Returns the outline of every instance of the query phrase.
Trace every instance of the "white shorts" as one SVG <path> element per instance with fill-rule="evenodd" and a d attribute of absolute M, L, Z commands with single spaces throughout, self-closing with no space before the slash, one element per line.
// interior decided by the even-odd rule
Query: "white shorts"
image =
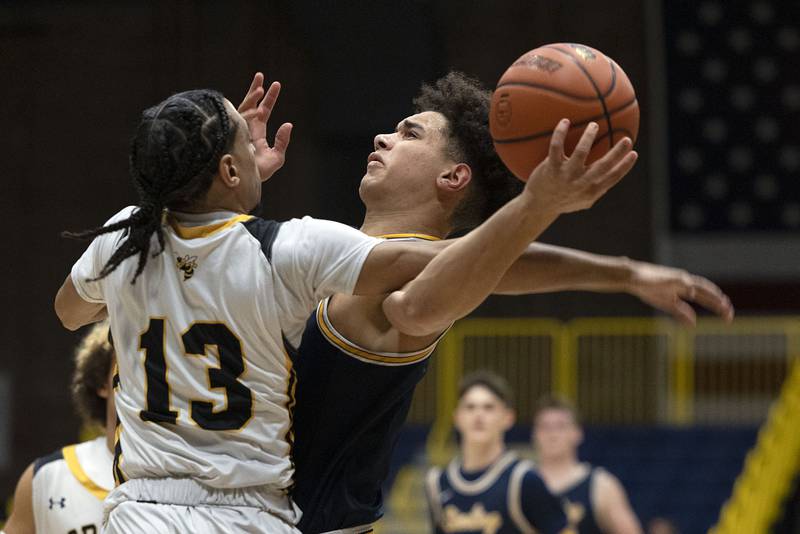
<path fill-rule="evenodd" d="M 260 488 L 220 489 L 207 486 L 190 479 L 135 479 L 126 482 L 111 491 L 105 501 L 103 534 L 220 534 L 241 533 L 264 534 L 300 534 L 295 525 L 300 517 L 299 509 L 286 494 Z"/>

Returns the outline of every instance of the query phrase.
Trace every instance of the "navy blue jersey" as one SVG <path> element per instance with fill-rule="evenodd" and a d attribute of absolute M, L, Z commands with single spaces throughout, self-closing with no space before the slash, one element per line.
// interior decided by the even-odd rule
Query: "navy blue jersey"
<path fill-rule="evenodd" d="M 422 350 L 404 354 L 372 352 L 345 339 L 328 320 L 326 299 L 309 319 L 295 359 L 296 385 L 296 404 L 293 417 L 294 436 L 293 459 L 296 469 L 292 497 L 304 513 L 298 528 L 305 534 L 310 534 L 370 524 L 383 515 L 381 486 L 389 472 L 391 456 L 399 431 L 407 416 L 415 387 L 424 376 L 428 365 L 428 356 L 433 352 L 436 343 Z"/>
<path fill-rule="evenodd" d="M 518 459 L 514 453 L 508 452 L 487 468 L 477 473 L 464 473 L 458 459 L 453 460 L 444 471 L 435 467 L 427 474 L 426 491 L 436 533 L 492 534 L 534 533 L 551 534 L 564 532 L 567 526 L 567 520 L 559 499 L 552 495 L 536 472 L 531 462 Z"/>
<path fill-rule="evenodd" d="M 557 494 L 562 501 L 568 517 L 569 525 L 575 529 L 578 534 L 602 534 L 594 515 L 592 503 L 592 484 L 595 472 L 599 469 L 591 466 L 586 476 L 567 489 Z"/>

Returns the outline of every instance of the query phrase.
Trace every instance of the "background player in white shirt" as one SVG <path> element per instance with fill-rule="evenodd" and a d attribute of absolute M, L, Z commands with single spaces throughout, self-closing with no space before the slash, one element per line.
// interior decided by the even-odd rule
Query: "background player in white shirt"
<path fill-rule="evenodd" d="M 588 207 L 626 174 L 637 160 L 629 139 L 622 140 L 605 158 L 588 167 L 583 164 L 598 128 L 591 123 L 570 159 L 562 153 L 569 122 L 559 123 L 549 158 L 534 170 L 523 192 L 468 236 L 431 259 L 417 244 L 381 242 L 342 225 L 307 218 L 280 224 L 246 216 L 260 202 L 260 184 L 282 165 L 291 125 L 281 126 L 273 149 L 266 142 L 266 120 L 280 88 L 273 83 L 249 124 L 219 93 L 207 90 L 182 92 L 145 111 L 131 147 L 131 171 L 140 196 L 139 208 L 125 208 L 103 227 L 77 235 L 95 239 L 65 281 L 56 298 L 56 310 L 65 326 L 76 328 L 109 314 L 118 355 L 120 386 L 115 398 L 122 429 L 115 448 L 114 473 L 120 484 L 108 498 L 106 531 L 165 530 L 292 532 L 299 513 L 286 495 L 292 472 L 289 453 L 292 440 L 289 415 L 294 382 L 289 353 L 298 345 L 307 313 L 324 297 L 331 294 L 388 294 L 382 305 L 391 324 L 401 332 L 424 337 L 477 307 L 527 245 L 560 214 Z M 124 260 L 138 254 L 137 263 Z M 469 292 L 459 282 L 470 281 Z"/>
<path fill-rule="evenodd" d="M 65 447 L 32 463 L 25 471 L 19 481 L 14 496 L 14 507 L 4 529 L 6 534 L 98 534 L 101 530 L 103 514 L 103 500 L 113 486 L 111 453 L 116 419 L 113 402 L 111 375 L 114 353 L 108 338 L 108 323 L 96 324 L 85 336 L 76 350 L 74 371 L 71 384 L 73 401 L 85 424 L 105 429 L 104 435 L 92 440 Z"/>

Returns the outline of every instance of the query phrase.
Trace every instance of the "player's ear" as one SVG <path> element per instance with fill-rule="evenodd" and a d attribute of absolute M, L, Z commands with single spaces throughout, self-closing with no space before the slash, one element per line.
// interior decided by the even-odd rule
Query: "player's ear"
<path fill-rule="evenodd" d="M 439 175 L 437 182 L 437 186 L 449 192 L 456 192 L 464 190 L 468 185 L 472 178 L 472 172 L 470 167 L 465 163 L 459 163 L 450 167 Z"/>
<path fill-rule="evenodd" d="M 515 424 L 516 420 L 516 411 L 512 408 L 508 407 L 506 411 L 506 415 L 504 423 L 504 426 L 506 430 L 510 429 Z"/>
<path fill-rule="evenodd" d="M 576 441 L 579 446 L 584 440 L 584 433 L 582 427 L 578 426 L 576 429 Z"/>
<path fill-rule="evenodd" d="M 223 183 L 226 187 L 234 187 L 238 186 L 240 182 L 240 178 L 238 174 L 238 170 L 235 166 L 233 156 L 230 154 L 224 154 L 221 158 L 218 167 L 218 173 Z"/>

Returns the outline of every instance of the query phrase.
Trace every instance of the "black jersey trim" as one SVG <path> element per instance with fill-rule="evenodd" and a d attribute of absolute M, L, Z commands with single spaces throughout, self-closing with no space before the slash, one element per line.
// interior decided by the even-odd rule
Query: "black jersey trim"
<path fill-rule="evenodd" d="M 63 449 L 60 449 L 50 454 L 42 457 L 35 460 L 34 465 L 33 475 L 35 476 L 40 469 L 45 465 L 52 462 L 64 459 L 63 453 Z"/>
<path fill-rule="evenodd" d="M 258 218 L 252 218 L 242 222 L 243 226 L 260 242 L 262 251 L 269 262 L 271 262 L 272 254 L 272 248 L 281 224 L 274 221 L 270 221 Z"/>

